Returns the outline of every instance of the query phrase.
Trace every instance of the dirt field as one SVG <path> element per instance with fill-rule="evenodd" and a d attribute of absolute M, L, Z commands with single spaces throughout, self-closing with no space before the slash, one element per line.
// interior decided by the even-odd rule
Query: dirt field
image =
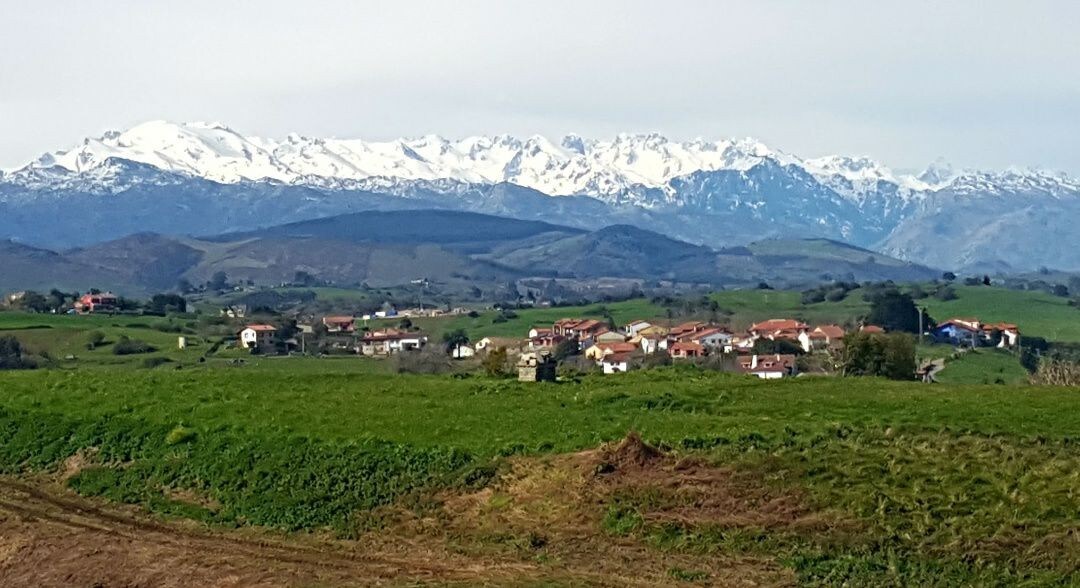
<path fill-rule="evenodd" d="M 0 585 L 7 587 L 36 586 L 137 587 L 224 586 L 525 585 L 652 586 L 687 585 L 673 576 L 671 570 L 695 570 L 702 578 L 697 584 L 728 586 L 783 586 L 795 583 L 789 571 L 764 558 L 735 558 L 667 553 L 600 530 L 604 507 L 616 493 L 648 489 L 671 495 L 670 503 L 649 516 L 667 519 L 705 518 L 735 524 L 748 519 L 756 524 L 813 527 L 822 522 L 801 507 L 797 496 L 772 496 L 740 481 L 734 473 L 697 464 L 677 463 L 632 442 L 599 450 L 543 459 L 520 459 L 496 486 L 472 494 L 438 497 L 434 507 L 418 514 L 417 509 L 393 508 L 374 514 L 380 526 L 354 542 L 313 535 L 281 535 L 258 529 L 220 530 L 181 521 L 162 522 L 131 508 L 112 506 L 73 495 L 56 480 L 0 479 Z"/>

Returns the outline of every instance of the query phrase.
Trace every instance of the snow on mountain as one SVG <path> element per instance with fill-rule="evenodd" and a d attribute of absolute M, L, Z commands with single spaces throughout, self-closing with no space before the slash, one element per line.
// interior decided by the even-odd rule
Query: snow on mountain
<path fill-rule="evenodd" d="M 916 178 L 895 176 L 889 169 L 867 158 L 831 157 L 807 160 L 773 149 L 753 139 L 675 142 L 657 134 L 621 134 L 606 142 L 569 135 L 556 143 L 538 135 L 522 139 L 506 135 L 449 140 L 435 135 L 388 141 L 375 141 L 309 138 L 292 133 L 282 140 L 245 136 L 220 123 L 151 121 L 122 132 L 109 132 L 100 137 L 87 139 L 71 149 L 46 154 L 10 175 L 27 182 L 48 170 L 90 174 L 120 158 L 174 173 L 196 176 L 223 183 L 266 180 L 295 184 L 327 184 L 337 180 L 366 180 L 376 178 L 400 180 L 451 180 L 469 183 L 514 183 L 552 195 L 587 195 L 605 198 L 642 189 L 659 189 L 671 196 L 670 180 L 700 171 L 747 170 L 769 158 L 784 164 L 797 164 L 843 195 L 860 200 L 880 180 L 917 190 L 927 186 Z"/>

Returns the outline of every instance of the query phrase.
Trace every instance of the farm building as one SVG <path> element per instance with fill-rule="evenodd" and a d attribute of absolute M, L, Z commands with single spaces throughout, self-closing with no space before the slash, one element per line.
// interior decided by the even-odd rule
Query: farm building
<path fill-rule="evenodd" d="M 239 339 L 241 347 L 245 349 L 257 349 L 264 352 L 274 349 L 276 340 L 277 329 L 271 325 L 265 324 L 252 324 L 247 326 L 239 332 Z"/>

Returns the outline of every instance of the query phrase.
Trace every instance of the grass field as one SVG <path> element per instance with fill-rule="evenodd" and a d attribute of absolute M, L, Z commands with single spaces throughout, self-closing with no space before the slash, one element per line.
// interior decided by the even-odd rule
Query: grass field
<path fill-rule="evenodd" d="M 768 558 L 793 571 L 803 584 L 825 585 L 958 585 L 1066 584 L 1080 580 L 1080 495 L 1075 494 L 1080 468 L 1080 390 L 997 386 L 931 386 L 866 379 L 802 378 L 778 382 L 679 368 L 537 385 L 478 377 L 420 376 L 390 374 L 383 363 L 342 359 L 256 360 L 238 368 L 213 363 L 179 370 L 130 370 L 120 379 L 114 369 L 52 370 L 0 374 L 0 471 L 52 468 L 78 452 L 94 461 L 68 482 L 80 492 L 138 504 L 157 512 L 224 524 L 256 523 L 291 529 L 332 528 L 343 534 L 358 533 L 356 515 L 438 487 L 463 492 L 497 482 L 505 455 L 530 460 L 591 448 L 635 430 L 656 445 L 728 468 L 761 492 L 798 498 L 799 522 L 771 523 L 757 510 L 740 519 L 695 512 L 695 505 L 657 481 L 603 495 L 594 541 L 610 535 L 660 553 Z M 208 497 L 214 508 L 170 499 L 179 487 Z M 513 510 L 512 498 L 495 493 L 488 508 Z M 487 534 L 453 538 L 488 545 Z"/>
<path fill-rule="evenodd" d="M 1012 322 L 1019 326 L 1023 334 L 1043 337 L 1051 341 L 1080 342 L 1080 310 L 1068 305 L 1067 300 L 1040 292 L 1021 291 L 979 286 L 956 286 L 958 300 L 944 302 L 933 298 L 918 299 L 917 304 L 925 308 L 937 320 L 959 317 L 977 317 L 986 322 Z M 755 322 L 771 318 L 796 318 L 813 325 L 831 323 L 852 327 L 870 312 L 870 304 L 863 300 L 859 290 L 854 290 L 843 301 L 802 304 L 800 292 L 769 290 L 734 290 L 714 293 L 710 297 L 721 306 L 717 317 L 735 329 L 744 329 Z M 549 325 L 555 320 L 566 317 L 602 318 L 601 307 L 606 308 L 619 325 L 638 318 L 666 322 L 680 322 L 691 318 L 708 319 L 708 312 L 700 310 L 689 316 L 668 316 L 667 309 L 643 299 L 574 307 L 516 310 L 518 317 L 502 322 L 494 322 L 495 312 L 483 312 L 476 318 L 421 319 L 414 322 L 435 335 L 462 327 L 474 338 L 486 336 L 523 336 L 533 325 Z"/>
<path fill-rule="evenodd" d="M 1080 309 L 1069 306 L 1066 299 L 1041 292 L 1012 290 L 979 286 L 956 286 L 958 299 L 950 301 L 942 301 L 932 298 L 921 299 L 918 304 L 927 308 L 932 317 L 939 321 L 954 317 L 976 317 L 985 322 L 1008 322 L 1017 324 L 1024 335 L 1043 337 L 1051 341 L 1080 342 Z"/>
<path fill-rule="evenodd" d="M 945 384 L 966 383 L 995 384 L 1013 385 L 1025 383 L 1028 379 L 1028 373 L 1020 364 L 1015 354 L 1005 351 L 994 349 L 978 349 L 962 355 L 958 358 L 948 360 L 944 369 L 937 374 L 938 381 Z"/>

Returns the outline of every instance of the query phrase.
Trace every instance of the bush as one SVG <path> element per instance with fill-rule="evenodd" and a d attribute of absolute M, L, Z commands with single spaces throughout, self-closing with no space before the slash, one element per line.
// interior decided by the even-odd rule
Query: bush
<path fill-rule="evenodd" d="M 916 366 L 915 339 L 909 335 L 900 333 L 892 334 L 851 333 L 844 337 L 844 346 L 840 353 L 841 373 L 846 376 L 880 376 L 898 380 L 912 380 L 915 376 Z"/>
<path fill-rule="evenodd" d="M 124 336 L 113 347 L 113 354 L 118 355 L 128 355 L 150 353 L 157 350 L 147 342 L 135 339 L 131 339 Z"/>
<path fill-rule="evenodd" d="M 950 286 L 943 286 L 938 289 L 935 293 L 935 298 L 942 301 L 950 301 L 959 298 L 954 288 Z"/>
<path fill-rule="evenodd" d="M 441 374 L 450 372 L 452 368 L 451 361 L 448 356 L 435 347 L 426 347 L 420 350 L 399 352 L 393 356 L 393 369 L 398 373 L 427 374 Z"/>
<path fill-rule="evenodd" d="M 502 377 L 508 374 L 508 354 L 506 348 L 500 348 L 489 351 L 482 361 L 482 367 L 487 375 L 493 377 Z"/>
<path fill-rule="evenodd" d="M 36 363 L 25 356 L 23 348 L 19 340 L 12 336 L 0 337 L 0 370 L 23 369 L 33 369 L 37 367 Z"/>
<path fill-rule="evenodd" d="M 172 360 L 166 357 L 149 357 L 142 360 L 141 365 L 143 368 L 150 369 L 158 367 L 162 365 L 168 364 L 174 362 Z"/>
<path fill-rule="evenodd" d="M 97 331 L 93 331 L 88 334 L 86 346 L 88 350 L 93 350 L 102 345 L 106 342 L 106 338 L 103 332 Z"/>

